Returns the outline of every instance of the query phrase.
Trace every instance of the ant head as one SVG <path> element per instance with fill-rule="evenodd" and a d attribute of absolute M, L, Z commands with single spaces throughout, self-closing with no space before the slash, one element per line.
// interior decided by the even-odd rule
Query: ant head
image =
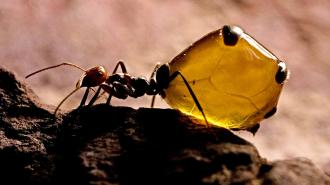
<path fill-rule="evenodd" d="M 106 70 L 103 66 L 97 66 L 99 67 L 94 67 L 87 70 L 86 71 L 81 77 L 79 81 L 77 82 L 76 86 L 77 88 L 82 87 L 93 87 L 98 86 L 104 82 L 105 82 L 108 76 L 108 72 Z"/>

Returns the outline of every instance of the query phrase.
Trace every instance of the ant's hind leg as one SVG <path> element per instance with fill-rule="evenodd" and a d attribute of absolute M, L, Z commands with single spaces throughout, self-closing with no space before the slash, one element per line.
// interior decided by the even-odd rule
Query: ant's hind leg
<path fill-rule="evenodd" d="M 107 105 L 110 105 L 111 97 L 112 99 L 112 94 L 109 94 L 108 98 L 106 102 Z"/>
<path fill-rule="evenodd" d="M 169 82 L 173 81 L 177 76 L 180 76 L 183 80 L 185 84 L 185 86 L 186 86 L 198 109 L 201 113 L 205 121 L 206 126 L 209 128 L 210 126 L 208 122 L 205 114 L 202 107 L 199 102 L 196 96 L 188 82 L 185 78 L 180 71 L 177 71 L 173 73 L 169 78 Z"/>
<path fill-rule="evenodd" d="M 156 97 L 156 95 L 153 95 L 152 98 L 151 104 L 151 108 L 155 107 L 154 106 L 155 101 Z"/>
<path fill-rule="evenodd" d="M 206 127 L 214 137 L 215 140 L 218 141 L 218 138 L 216 134 L 213 129 L 211 129 L 210 125 L 207 120 L 206 116 L 203 109 L 198 100 L 196 96 L 191 87 L 186 79 L 182 74 L 180 71 L 177 71 L 170 75 L 169 79 L 169 83 L 174 80 L 177 76 L 181 76 L 190 94 L 194 101 L 194 102 L 198 109 L 201 113 L 204 119 Z"/>
<path fill-rule="evenodd" d="M 157 63 L 152 73 L 151 74 L 150 79 L 149 77 L 150 86 L 156 86 L 155 76 L 157 72 L 158 68 L 159 69 L 161 65 L 160 63 Z M 156 97 L 156 94 L 153 94 L 152 100 L 151 103 L 151 108 L 155 107 L 154 106 L 155 101 Z"/>

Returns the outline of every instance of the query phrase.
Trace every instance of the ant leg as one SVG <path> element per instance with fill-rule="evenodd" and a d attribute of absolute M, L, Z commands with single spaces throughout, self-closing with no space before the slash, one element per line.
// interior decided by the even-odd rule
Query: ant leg
<path fill-rule="evenodd" d="M 161 64 L 159 63 L 157 63 L 149 79 L 150 83 L 152 83 L 156 84 L 154 78 L 156 74 L 158 69 L 160 68 Z M 155 101 L 156 97 L 156 95 L 155 93 L 152 97 L 151 106 L 152 109 L 154 106 Z"/>
<path fill-rule="evenodd" d="M 80 107 L 84 106 L 87 99 L 89 93 L 90 87 L 87 87 L 86 91 L 85 92 L 79 107 Z"/>
<path fill-rule="evenodd" d="M 150 78 L 148 79 L 153 79 L 156 74 L 157 70 L 160 68 L 161 64 L 159 63 L 157 63 L 152 73 L 151 74 Z"/>
<path fill-rule="evenodd" d="M 111 73 L 114 74 L 116 73 L 119 66 L 120 66 L 123 73 L 127 73 L 126 67 L 123 61 L 120 60 L 116 65 L 113 72 Z M 112 96 L 112 92 L 113 91 L 109 92 L 109 94 L 108 98 L 106 102 L 107 105 L 110 105 L 110 103 Z"/>
<path fill-rule="evenodd" d="M 127 73 L 126 67 L 123 61 L 120 60 L 116 65 L 113 72 L 111 73 L 114 74 L 116 73 L 119 66 L 121 67 L 123 73 Z"/>
<path fill-rule="evenodd" d="M 106 104 L 109 105 L 110 105 L 110 103 L 112 96 L 112 92 L 114 89 L 113 85 L 112 87 L 109 85 L 104 83 L 100 85 L 99 89 L 103 88 L 101 89 L 105 90 L 103 91 L 106 92 L 110 95 L 109 96 L 107 99 Z"/>
<path fill-rule="evenodd" d="M 112 94 L 110 93 L 106 102 L 107 105 L 110 105 L 111 97 L 112 99 Z"/>
<path fill-rule="evenodd" d="M 100 88 L 99 86 L 93 97 L 88 104 L 88 106 L 92 106 L 99 97 L 100 97 L 99 94 L 101 90 L 101 86 Z"/>
<path fill-rule="evenodd" d="M 152 98 L 151 104 L 151 108 L 155 107 L 154 106 L 155 101 L 156 97 L 156 95 L 153 95 Z"/>
<path fill-rule="evenodd" d="M 195 103 L 198 108 L 199 111 L 201 112 L 204 119 L 207 127 L 209 128 L 210 127 L 205 115 L 205 114 L 202 107 L 199 102 L 195 94 L 190 86 L 188 82 L 185 78 L 180 71 L 177 71 L 173 73 L 169 78 L 169 82 L 173 81 L 178 75 L 180 75 L 184 82 L 187 88 Z"/>
<path fill-rule="evenodd" d="M 123 61 L 119 61 L 116 65 L 113 72 L 111 73 L 114 74 L 117 72 L 119 66 L 120 68 L 121 66 L 121 69 L 123 73 L 127 73 L 127 70 L 125 65 Z M 100 96 L 99 96 L 101 89 L 101 85 L 97 90 L 95 94 L 89 103 L 88 106 L 92 106 L 95 102 Z M 107 100 L 107 104 L 110 104 L 111 97 L 111 93 L 109 93 L 109 98 Z"/>

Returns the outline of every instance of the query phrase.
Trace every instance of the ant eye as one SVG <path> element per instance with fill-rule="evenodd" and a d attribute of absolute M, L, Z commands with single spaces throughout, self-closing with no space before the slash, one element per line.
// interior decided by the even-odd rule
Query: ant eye
<path fill-rule="evenodd" d="M 98 71 L 96 74 L 96 78 L 97 76 L 98 78 L 103 76 L 103 72 L 102 71 Z"/>

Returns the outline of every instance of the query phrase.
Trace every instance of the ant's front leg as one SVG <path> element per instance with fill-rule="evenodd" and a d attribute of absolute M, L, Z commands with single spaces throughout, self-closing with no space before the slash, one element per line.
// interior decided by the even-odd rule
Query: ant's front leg
<path fill-rule="evenodd" d="M 87 99 L 89 93 L 90 87 L 87 87 L 81 102 L 79 106 L 79 108 L 85 105 L 85 103 Z"/>
<path fill-rule="evenodd" d="M 123 73 L 127 73 L 127 70 L 125 65 L 123 61 L 119 61 L 116 65 L 112 73 L 112 75 L 116 73 L 118 69 L 118 67 L 121 67 L 121 69 Z M 100 96 L 99 95 L 102 88 L 101 85 L 100 85 L 92 99 L 90 101 L 88 105 L 88 106 L 92 106 L 95 102 Z M 110 100 L 111 98 L 111 93 L 107 93 L 109 94 L 109 96 L 107 100 L 107 104 L 111 103 L 110 102 L 109 98 Z M 103 95 L 102 93 L 101 95 Z"/>

